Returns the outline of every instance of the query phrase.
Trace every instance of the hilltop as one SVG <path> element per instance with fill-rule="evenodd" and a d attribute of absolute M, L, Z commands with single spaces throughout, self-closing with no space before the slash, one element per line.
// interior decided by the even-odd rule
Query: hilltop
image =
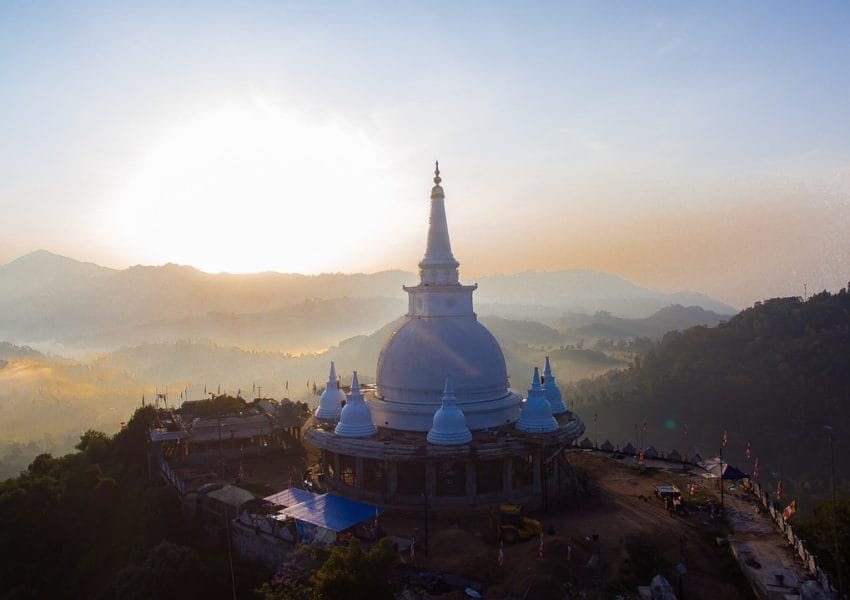
<path fill-rule="evenodd" d="M 728 431 L 728 443 L 723 456 L 746 472 L 752 472 L 755 456 L 760 458 L 760 481 L 772 489 L 781 480 L 788 497 L 826 498 L 830 483 L 830 451 L 826 426 L 834 431 L 835 457 L 845 457 L 850 449 L 850 360 L 850 296 L 844 288 L 837 295 L 824 292 L 804 301 L 799 298 L 778 298 L 759 303 L 715 327 L 696 327 L 683 332 L 670 332 L 638 357 L 629 369 L 610 372 L 594 380 L 577 384 L 566 392 L 589 424 L 594 413 L 598 413 L 598 441 L 608 438 L 621 445 L 640 437 L 639 444 L 712 456 L 720 450 L 724 431 Z M 838 489 L 850 490 L 850 471 L 845 460 L 837 460 Z M 752 448 L 752 460 L 745 457 L 748 441 Z M 594 438 L 596 425 L 588 425 L 588 435 Z M 645 433 L 642 425 L 644 417 L 648 424 Z M 800 502 L 803 510 L 812 503 Z"/>

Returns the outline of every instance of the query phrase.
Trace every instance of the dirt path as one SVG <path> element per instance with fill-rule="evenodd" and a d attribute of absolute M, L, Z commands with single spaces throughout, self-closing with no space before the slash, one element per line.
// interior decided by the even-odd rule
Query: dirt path
<path fill-rule="evenodd" d="M 535 514 L 547 531 L 543 539 L 543 557 L 539 556 L 539 541 L 535 540 L 504 547 L 504 566 L 497 565 L 498 548 L 488 531 L 486 513 L 458 515 L 436 519 L 431 515 L 429 556 L 416 555 L 417 566 L 490 582 L 485 598 L 578 598 L 616 598 L 619 594 L 635 596 L 637 585 L 648 585 L 651 576 L 660 572 L 677 588 L 676 564 L 685 563 L 687 571 L 683 579 L 684 597 L 690 599 L 717 599 L 732 600 L 753 598 L 728 549 L 718 547 L 714 539 L 721 534 L 719 524 L 702 511 L 693 510 L 686 516 L 669 515 L 662 501 L 654 496 L 654 485 L 671 482 L 684 491 L 692 480 L 699 488 L 698 498 L 710 497 L 714 491 L 705 488 L 705 480 L 695 476 L 642 467 L 586 453 L 570 453 L 570 462 L 581 476 L 590 483 L 592 495 L 572 499 L 560 506 Z M 423 528 L 422 515 L 389 516 L 385 529 L 406 538 L 414 527 Z M 442 597 L 463 597 L 459 591 Z"/>

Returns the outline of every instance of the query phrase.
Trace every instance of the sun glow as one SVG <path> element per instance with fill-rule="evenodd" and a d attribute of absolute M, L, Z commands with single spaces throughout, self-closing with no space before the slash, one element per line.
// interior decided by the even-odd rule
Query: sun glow
<path fill-rule="evenodd" d="M 254 101 L 250 106 L 221 108 L 202 113 L 168 132 L 156 142 L 120 192 L 114 210 L 106 221 L 107 237 L 120 253 L 146 257 L 146 263 L 178 262 L 209 271 L 250 272 L 264 270 L 310 273 L 367 269 L 382 262 L 381 232 L 392 222 L 404 229 L 404 203 L 399 200 L 399 184 L 393 177 L 386 151 L 357 129 L 339 119 L 314 122 L 283 112 L 266 102 Z"/>

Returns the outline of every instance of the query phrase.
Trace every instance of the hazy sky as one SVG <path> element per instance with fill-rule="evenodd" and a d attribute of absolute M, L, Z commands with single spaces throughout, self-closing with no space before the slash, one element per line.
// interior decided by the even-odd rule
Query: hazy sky
<path fill-rule="evenodd" d="M 532 269 L 590 268 L 615 273 L 660 290 L 699 290 L 741 307 L 758 299 L 846 285 L 850 272 L 850 2 L 436 3 L 206 2 L 60 3 L 8 0 L 0 5 L 0 263 L 39 248 L 110 266 L 180 262 L 211 271 L 371 271 L 386 268 L 413 270 L 423 251 L 433 159 L 441 159 L 453 245 L 464 277 Z"/>

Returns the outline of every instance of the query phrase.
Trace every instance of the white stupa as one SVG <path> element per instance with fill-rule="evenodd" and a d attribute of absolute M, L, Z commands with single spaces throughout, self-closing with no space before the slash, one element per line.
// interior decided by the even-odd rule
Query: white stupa
<path fill-rule="evenodd" d="M 442 405 L 434 414 L 431 428 L 427 434 L 427 442 L 437 445 L 452 445 L 469 443 L 472 438 L 471 430 L 467 427 L 465 417 L 462 411 L 456 404 L 456 397 L 453 390 L 451 377 L 447 375 L 442 398 Z"/>
<path fill-rule="evenodd" d="M 346 399 L 345 393 L 339 389 L 334 362 L 331 360 L 328 383 L 320 398 L 318 406 L 315 413 L 316 418 L 327 420 L 339 420 L 343 401 Z"/>
<path fill-rule="evenodd" d="M 527 401 L 522 409 L 520 417 L 516 424 L 518 430 L 530 433 L 544 433 L 558 430 L 558 423 L 552 414 L 552 410 L 540 381 L 539 370 L 535 366 L 531 389 L 529 389 Z"/>
<path fill-rule="evenodd" d="M 544 370 L 543 385 L 546 397 L 550 405 L 552 414 L 555 415 L 564 413 L 568 410 L 566 406 L 563 402 L 561 393 L 557 385 L 551 369 L 549 356 L 546 356 Z"/>
<path fill-rule="evenodd" d="M 404 288 L 409 295 L 409 307 L 405 322 L 389 336 L 379 356 L 377 368 L 377 391 L 366 398 L 376 424 L 391 429 L 426 432 L 432 428 L 434 412 L 441 407 L 445 375 L 452 373 L 457 406 L 462 410 L 469 428 L 475 430 L 501 426 L 515 422 L 518 416 L 521 397 L 510 390 L 504 356 L 496 339 L 478 320 L 473 308 L 473 293 L 478 286 L 459 284 L 458 262 L 452 254 L 447 224 L 444 193 L 437 164 L 430 200 L 430 218 L 425 254 L 419 265 L 420 281 L 418 285 Z"/>
<path fill-rule="evenodd" d="M 333 429 L 328 425 L 334 421 L 318 419 L 304 431 L 304 440 L 321 451 L 320 469 L 328 489 L 344 497 L 369 503 L 418 510 L 424 497 L 434 509 L 476 508 L 507 500 L 532 505 L 565 498 L 577 490 L 564 448 L 583 435 L 585 428 L 579 416 L 565 409 L 547 358 L 545 386 L 536 367 L 526 402 L 521 394 L 509 388 L 505 358 L 495 337 L 479 322 L 472 306 L 476 286 L 460 283 L 459 264 L 451 251 L 444 193 L 438 164 L 430 194 L 430 213 L 425 254 L 419 264 L 419 283 L 404 288 L 409 298 L 408 313 L 386 340 L 377 360 L 376 386 L 364 387 L 362 395 L 355 371 L 350 394 Z M 339 404 L 338 390 L 330 382 L 315 416 L 333 415 Z M 518 462 L 534 469 L 514 477 Z M 539 468 L 551 462 L 561 466 L 550 469 Z M 565 413 L 554 417 L 553 410 Z"/>
<path fill-rule="evenodd" d="M 377 433 L 377 428 L 373 423 L 369 409 L 364 401 L 360 388 L 357 372 L 353 372 L 351 391 L 344 406 L 341 411 L 340 419 L 335 428 L 335 433 L 340 436 L 351 437 L 364 437 Z"/>

